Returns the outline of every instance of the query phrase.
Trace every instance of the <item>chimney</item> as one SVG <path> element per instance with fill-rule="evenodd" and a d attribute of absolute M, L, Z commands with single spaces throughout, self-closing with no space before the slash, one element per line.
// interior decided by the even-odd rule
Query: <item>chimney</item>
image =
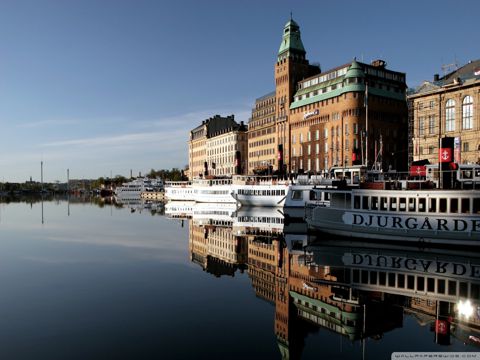
<path fill-rule="evenodd" d="M 439 81 L 439 74 L 434 74 L 433 81 Z"/>

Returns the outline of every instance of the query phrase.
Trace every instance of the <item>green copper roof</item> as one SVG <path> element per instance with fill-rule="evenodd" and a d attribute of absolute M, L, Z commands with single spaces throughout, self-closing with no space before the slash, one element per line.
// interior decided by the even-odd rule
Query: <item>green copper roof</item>
<path fill-rule="evenodd" d="M 353 61 L 344 77 L 345 78 L 364 78 L 365 76 L 365 74 L 361 66 L 355 61 L 357 60 L 353 60 Z"/>
<path fill-rule="evenodd" d="M 301 38 L 299 27 L 297 23 L 292 19 L 291 19 L 285 24 L 282 42 L 278 53 L 279 55 L 287 51 L 293 50 L 299 52 L 305 53 L 305 51 Z"/>

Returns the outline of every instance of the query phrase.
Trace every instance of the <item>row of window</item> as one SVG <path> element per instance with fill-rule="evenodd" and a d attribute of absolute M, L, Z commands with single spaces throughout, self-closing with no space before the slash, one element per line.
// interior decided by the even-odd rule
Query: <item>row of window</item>
<path fill-rule="evenodd" d="M 433 197 L 429 198 L 399 197 L 366 196 L 354 195 L 353 208 L 355 209 L 389 211 L 414 212 L 443 213 L 451 213 L 476 214 L 480 213 L 480 198 L 437 198 Z"/>
<path fill-rule="evenodd" d="M 331 137 L 337 136 L 338 138 L 341 134 L 341 129 L 339 125 L 335 126 L 337 127 L 332 126 L 329 130 L 326 126 L 324 129 L 323 138 L 326 139 L 329 137 L 329 132 Z M 350 131 L 349 130 L 349 124 L 345 122 L 344 129 L 345 135 L 349 135 Z M 353 133 L 358 134 L 359 129 L 357 123 L 353 123 Z M 314 140 L 317 141 L 320 139 L 320 130 L 316 130 Z M 311 131 L 307 131 L 306 141 L 312 141 Z M 299 133 L 299 143 L 303 143 L 305 139 L 304 138 L 303 133 Z M 296 136 L 294 133 L 292 136 L 292 144 L 296 144 Z"/>
<path fill-rule="evenodd" d="M 473 98 L 470 96 L 465 96 L 462 103 L 462 129 L 464 130 L 473 129 Z M 448 99 L 445 105 L 445 115 L 446 113 L 445 130 L 447 131 L 455 131 L 455 110 L 456 102 L 452 99 Z"/>

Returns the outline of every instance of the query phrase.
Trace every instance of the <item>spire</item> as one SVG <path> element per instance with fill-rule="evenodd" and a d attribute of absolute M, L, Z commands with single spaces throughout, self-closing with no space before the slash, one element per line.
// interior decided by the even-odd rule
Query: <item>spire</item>
<path fill-rule="evenodd" d="M 306 53 L 302 42 L 301 37 L 299 26 L 294 20 L 291 12 L 291 17 L 284 27 L 283 36 L 281 44 L 279 50 L 278 55 L 279 59 L 282 56 L 288 56 L 293 53 L 298 54 L 304 57 Z"/>

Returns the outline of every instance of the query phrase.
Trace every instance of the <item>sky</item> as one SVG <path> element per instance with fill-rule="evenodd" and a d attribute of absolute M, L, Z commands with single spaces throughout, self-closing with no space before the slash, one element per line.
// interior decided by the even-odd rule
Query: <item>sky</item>
<path fill-rule="evenodd" d="M 268 0 L 127 0 L 0 0 L 0 182 L 13 181 L 40 180 L 40 164 L 43 160 L 44 182 L 66 181 L 68 168 L 71 179 L 104 177 L 145 173 L 153 169 L 183 168 L 188 162 L 188 132 L 213 115 L 235 115 L 235 120 L 248 122 L 255 99 L 274 90 L 274 66 L 284 26 L 292 14 L 300 29 L 308 60 L 320 64 L 323 72 L 350 61 L 355 57 L 365 63 L 381 57 L 390 69 L 407 73 L 407 86 L 414 87 L 442 72 L 442 65 L 456 63 L 460 66 L 480 58 L 477 36 L 480 0 L 435 1 L 387 0 L 370 1 Z"/>

